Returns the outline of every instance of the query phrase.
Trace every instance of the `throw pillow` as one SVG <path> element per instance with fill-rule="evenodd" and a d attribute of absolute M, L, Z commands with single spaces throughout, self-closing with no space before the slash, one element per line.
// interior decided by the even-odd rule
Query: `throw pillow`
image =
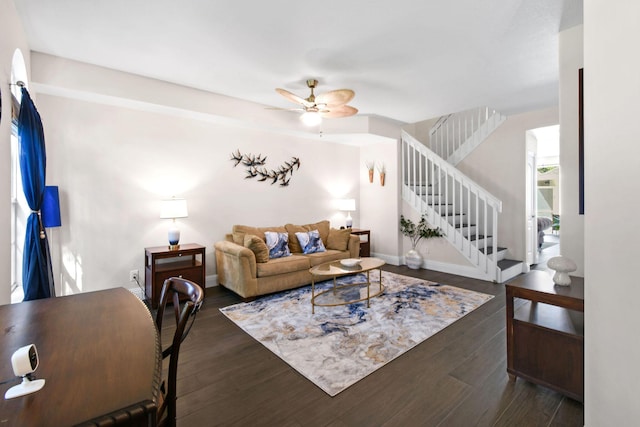
<path fill-rule="evenodd" d="M 279 258 L 289 256 L 291 255 L 288 245 L 288 233 L 284 232 L 265 231 L 266 244 L 269 249 L 269 258 Z"/>
<path fill-rule="evenodd" d="M 269 258 L 269 249 L 264 241 L 259 237 L 254 235 L 246 234 L 244 238 L 243 246 L 247 247 L 249 249 L 253 252 L 258 263 L 263 263 L 268 262 Z"/>
<path fill-rule="evenodd" d="M 289 248 L 292 253 L 302 253 L 303 251 L 297 238 L 296 233 L 299 232 L 307 232 L 311 230 L 305 226 L 290 224 L 286 224 L 285 227 L 288 233 L 289 237 Z"/>
<path fill-rule="evenodd" d="M 328 242 L 328 236 L 330 229 L 330 223 L 327 219 L 313 224 L 304 225 L 306 231 L 317 230 L 319 231 L 320 237 L 324 242 Z"/>
<path fill-rule="evenodd" d="M 332 228 L 329 231 L 327 243 L 327 248 L 337 250 L 343 251 L 347 250 L 350 237 L 351 233 L 351 230 L 347 228 L 341 230 Z"/>
<path fill-rule="evenodd" d="M 308 232 L 296 232 L 295 234 L 303 251 L 304 254 L 309 254 L 319 252 L 325 252 L 325 248 L 321 238 L 318 230 L 313 230 Z"/>
<path fill-rule="evenodd" d="M 244 247 L 244 239 L 246 235 L 246 233 L 240 232 L 233 232 L 232 235 L 233 242 L 239 245 L 243 245 Z"/>

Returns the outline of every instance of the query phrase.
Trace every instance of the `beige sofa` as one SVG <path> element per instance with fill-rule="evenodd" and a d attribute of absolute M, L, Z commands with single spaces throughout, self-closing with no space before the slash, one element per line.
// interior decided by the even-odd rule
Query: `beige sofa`
<path fill-rule="evenodd" d="M 317 223 L 301 225 L 287 224 L 283 226 L 265 227 L 255 227 L 240 225 L 233 225 L 232 233 L 225 236 L 226 240 L 214 244 L 218 279 L 219 284 L 231 290 L 246 299 L 275 292 L 294 288 L 311 283 L 312 277 L 309 272 L 310 268 L 325 262 L 358 257 L 360 244 L 359 236 L 351 235 L 349 229 L 339 230 L 330 228 L 329 221 L 321 221 Z M 268 249 L 265 243 L 265 231 L 288 232 L 288 244 L 291 255 L 280 258 L 270 259 Z M 317 229 L 327 251 L 308 254 L 303 254 L 295 233 L 312 231 Z M 264 252 L 266 247 L 266 257 Z"/>

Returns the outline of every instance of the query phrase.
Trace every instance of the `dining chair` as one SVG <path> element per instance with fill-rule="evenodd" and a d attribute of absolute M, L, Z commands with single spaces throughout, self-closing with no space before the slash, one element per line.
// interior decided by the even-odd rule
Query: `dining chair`
<path fill-rule="evenodd" d="M 156 317 L 156 326 L 161 337 L 162 325 L 165 309 L 168 303 L 172 303 L 176 323 L 176 327 L 171 344 L 162 350 L 163 359 L 170 357 L 167 380 L 162 382 L 160 401 L 158 405 L 157 426 L 169 426 L 174 427 L 176 423 L 176 388 L 178 361 L 180 346 L 188 334 L 195 320 L 196 315 L 200 308 L 204 297 L 203 289 L 196 283 L 182 278 L 172 277 L 164 281 Z"/>

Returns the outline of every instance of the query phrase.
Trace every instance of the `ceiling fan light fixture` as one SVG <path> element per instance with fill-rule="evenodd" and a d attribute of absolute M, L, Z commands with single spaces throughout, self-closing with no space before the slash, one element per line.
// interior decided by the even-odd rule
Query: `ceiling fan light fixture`
<path fill-rule="evenodd" d="M 314 111 L 305 111 L 300 117 L 301 121 L 307 126 L 315 126 L 319 125 L 322 121 L 322 118 L 318 112 Z"/>

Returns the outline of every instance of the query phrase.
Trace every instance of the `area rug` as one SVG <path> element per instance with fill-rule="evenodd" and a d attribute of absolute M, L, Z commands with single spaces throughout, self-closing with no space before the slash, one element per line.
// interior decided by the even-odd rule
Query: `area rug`
<path fill-rule="evenodd" d="M 382 279 L 385 289 L 383 294 L 370 300 L 370 308 L 363 302 L 334 307 L 316 307 L 314 315 L 311 311 L 311 286 L 272 295 L 247 303 L 239 303 L 219 310 L 246 332 L 332 397 L 422 342 L 491 299 L 490 295 L 392 273 L 384 271 Z M 364 280 L 362 275 L 339 278 L 340 283 L 353 283 Z M 315 285 L 323 290 L 332 286 L 331 280 Z M 373 280 L 378 277 L 376 272 L 371 274 Z"/>

